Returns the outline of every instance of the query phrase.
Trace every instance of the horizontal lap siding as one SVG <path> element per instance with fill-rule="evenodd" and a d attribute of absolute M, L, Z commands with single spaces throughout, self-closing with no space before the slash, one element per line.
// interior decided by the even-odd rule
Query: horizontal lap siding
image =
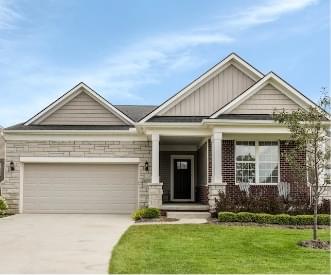
<path fill-rule="evenodd" d="M 75 97 L 67 103 L 61 107 L 52 114 L 47 117 L 47 118 L 40 122 L 40 124 L 45 125 L 126 125 L 123 121 L 113 114 L 99 103 L 93 99 L 88 95 L 86 93 L 82 92 Z"/>
<path fill-rule="evenodd" d="M 263 88 L 255 94 L 249 98 L 236 108 L 228 113 L 235 114 L 272 114 L 275 109 L 280 110 L 284 109 L 287 111 L 293 111 L 298 109 L 300 107 L 296 103 L 275 88 L 269 84 Z"/>

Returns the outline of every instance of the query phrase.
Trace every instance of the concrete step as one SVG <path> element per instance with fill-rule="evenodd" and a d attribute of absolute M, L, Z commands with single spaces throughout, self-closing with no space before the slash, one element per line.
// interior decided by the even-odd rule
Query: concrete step
<path fill-rule="evenodd" d="M 184 211 L 186 212 L 176 211 L 167 211 L 167 216 L 168 218 L 183 219 L 206 219 L 210 217 L 210 213 L 205 211 L 203 212 L 190 212 Z"/>
<path fill-rule="evenodd" d="M 208 211 L 209 209 L 209 205 L 200 204 L 196 203 L 164 203 L 160 208 L 161 210 L 168 211 L 193 211 Z"/>

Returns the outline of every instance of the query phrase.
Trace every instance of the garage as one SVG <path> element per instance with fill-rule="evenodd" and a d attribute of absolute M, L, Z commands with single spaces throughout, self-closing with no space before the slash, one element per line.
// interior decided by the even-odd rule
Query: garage
<path fill-rule="evenodd" d="M 85 163 L 81 164 L 75 163 L 26 163 L 24 166 L 22 190 L 23 209 L 23 213 L 121 213 L 130 213 L 137 208 L 138 192 L 138 185 L 137 181 L 138 175 L 137 164 L 101 164 Z"/>

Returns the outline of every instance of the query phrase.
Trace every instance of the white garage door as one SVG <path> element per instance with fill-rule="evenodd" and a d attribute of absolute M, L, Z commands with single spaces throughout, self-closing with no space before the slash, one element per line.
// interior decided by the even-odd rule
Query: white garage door
<path fill-rule="evenodd" d="M 23 193 L 23 213 L 131 213 L 137 206 L 138 189 L 137 180 L 137 165 L 121 164 L 24 164 L 24 170 Z"/>

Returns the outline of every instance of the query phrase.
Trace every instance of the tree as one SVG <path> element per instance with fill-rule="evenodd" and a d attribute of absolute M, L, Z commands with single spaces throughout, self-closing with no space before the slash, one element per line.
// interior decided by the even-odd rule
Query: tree
<path fill-rule="evenodd" d="M 290 165 L 290 166 L 294 168 L 302 182 L 306 184 L 307 178 L 312 190 L 312 201 L 314 212 L 313 240 L 317 240 L 317 230 L 318 226 L 317 219 L 318 206 L 321 196 L 325 190 L 328 182 L 325 178 L 329 176 L 326 173 L 327 167 L 330 157 L 330 146 L 328 146 L 329 140 L 327 133 L 330 129 L 329 111 L 330 109 L 330 99 L 324 87 L 322 90 L 322 95 L 317 106 L 310 106 L 308 110 L 299 109 L 290 113 L 284 110 L 280 112 L 274 112 L 274 120 L 287 127 L 290 131 L 290 138 L 296 145 L 296 149 L 285 152 L 285 157 Z M 297 155 L 300 150 L 306 150 L 306 160 L 305 167 L 301 167 L 298 164 L 298 160 Z"/>

